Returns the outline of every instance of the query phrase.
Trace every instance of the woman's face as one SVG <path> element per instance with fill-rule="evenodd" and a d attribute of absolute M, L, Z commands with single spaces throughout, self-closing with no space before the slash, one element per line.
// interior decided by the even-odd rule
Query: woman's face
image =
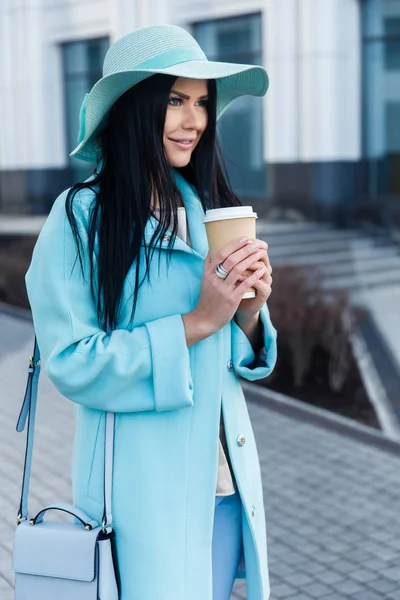
<path fill-rule="evenodd" d="M 193 152 L 207 126 L 208 120 L 207 106 L 208 98 L 208 91 L 207 80 L 201 80 L 186 78 L 177 78 L 170 91 L 164 127 L 164 134 L 163 141 L 168 163 L 173 167 L 184 167 L 189 163 Z"/>

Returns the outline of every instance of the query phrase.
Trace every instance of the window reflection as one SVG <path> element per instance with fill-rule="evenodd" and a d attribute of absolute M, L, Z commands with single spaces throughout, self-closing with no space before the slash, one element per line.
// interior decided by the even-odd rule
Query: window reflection
<path fill-rule="evenodd" d="M 242 97 L 233 102 L 219 120 L 218 125 L 218 131 L 231 182 L 234 189 L 241 197 L 249 198 L 266 197 L 266 172 L 263 156 L 263 102 L 262 98 Z M 261 14 L 250 15 L 204 22 L 193 24 L 193 34 L 206 54 L 209 60 L 247 64 L 262 64 L 262 41 Z"/>
<path fill-rule="evenodd" d="M 368 167 L 368 190 L 370 195 L 400 196 L 400 0 L 368 0 L 364 3 L 363 16 L 364 58 L 364 154 Z"/>
<path fill-rule="evenodd" d="M 67 155 L 76 147 L 79 127 L 79 115 L 81 104 L 85 96 L 102 75 L 102 66 L 109 44 L 108 38 L 94 39 L 67 43 L 62 45 L 62 50 L 65 100 L 65 114 Z M 75 158 L 69 157 L 69 163 L 73 182 L 82 181 L 92 174 L 95 165 L 81 161 Z"/>

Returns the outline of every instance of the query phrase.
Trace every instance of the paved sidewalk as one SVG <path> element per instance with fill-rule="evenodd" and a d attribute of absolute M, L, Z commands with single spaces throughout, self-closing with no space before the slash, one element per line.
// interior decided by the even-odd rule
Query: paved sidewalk
<path fill-rule="evenodd" d="M 384 450 L 379 434 L 317 409 L 282 400 L 282 411 L 259 390 L 257 403 L 249 400 L 248 405 L 258 446 L 263 477 L 267 519 L 271 584 L 271 600 L 287 599 L 296 600 L 400 600 L 400 447 L 393 445 Z M 0 538 L 0 600 L 12 600 L 13 573 L 11 566 L 12 543 L 19 497 L 26 434 L 16 434 L 15 426 L 25 388 L 27 361 L 32 349 L 33 331 L 31 322 L 0 314 L 0 508 L 3 519 L 3 532 Z M 69 470 L 74 427 L 72 403 L 60 397 L 42 370 L 40 385 L 30 503 L 30 515 L 52 500 L 71 500 Z M 242 600 L 246 598 L 245 585 L 242 581 L 235 587 L 233 598 Z M 254 396 L 251 386 L 244 385 L 247 397 Z M 362 436 L 371 441 L 361 441 Z"/>

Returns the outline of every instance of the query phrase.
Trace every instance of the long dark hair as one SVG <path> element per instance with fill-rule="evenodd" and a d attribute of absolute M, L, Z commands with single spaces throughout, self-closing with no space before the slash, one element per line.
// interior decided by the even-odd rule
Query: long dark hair
<path fill-rule="evenodd" d="M 162 238 L 173 222 L 173 235 L 168 247 L 168 265 L 172 255 L 172 247 L 177 231 L 177 208 L 180 194 L 172 176 L 163 148 L 163 132 L 169 94 L 176 77 L 159 74 L 147 78 L 131 88 L 120 97 L 112 107 L 99 139 L 102 152 L 101 167 L 90 181 L 74 184 L 67 193 L 66 210 L 76 244 L 81 269 L 84 277 L 83 256 L 88 252 L 90 263 L 90 285 L 92 297 L 97 308 L 98 321 L 104 330 L 116 329 L 120 309 L 125 278 L 132 265 L 136 260 L 134 295 L 130 323 L 134 320 L 139 288 L 149 273 L 150 262 L 158 245 L 160 258 Z M 231 189 L 216 137 L 216 114 L 217 92 L 215 80 L 208 80 L 208 124 L 192 154 L 191 163 L 182 169 L 177 169 L 187 181 L 196 187 L 203 209 L 242 205 Z M 92 189 L 96 196 L 90 210 L 88 234 L 88 248 L 84 249 L 74 211 L 74 199 L 79 190 Z M 140 250 L 146 223 L 151 213 L 151 196 L 157 197 L 161 208 L 160 219 L 149 246 L 144 246 L 146 266 L 144 278 L 139 283 L 140 263 Z M 97 263 L 97 280 L 94 262 L 94 253 L 96 233 L 98 238 Z"/>

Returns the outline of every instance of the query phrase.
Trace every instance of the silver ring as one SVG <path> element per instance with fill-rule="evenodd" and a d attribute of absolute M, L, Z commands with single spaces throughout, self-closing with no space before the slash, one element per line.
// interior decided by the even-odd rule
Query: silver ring
<path fill-rule="evenodd" d="M 224 279 L 229 275 L 229 271 L 227 271 L 223 266 L 221 262 L 215 269 L 216 274 L 219 278 Z"/>

